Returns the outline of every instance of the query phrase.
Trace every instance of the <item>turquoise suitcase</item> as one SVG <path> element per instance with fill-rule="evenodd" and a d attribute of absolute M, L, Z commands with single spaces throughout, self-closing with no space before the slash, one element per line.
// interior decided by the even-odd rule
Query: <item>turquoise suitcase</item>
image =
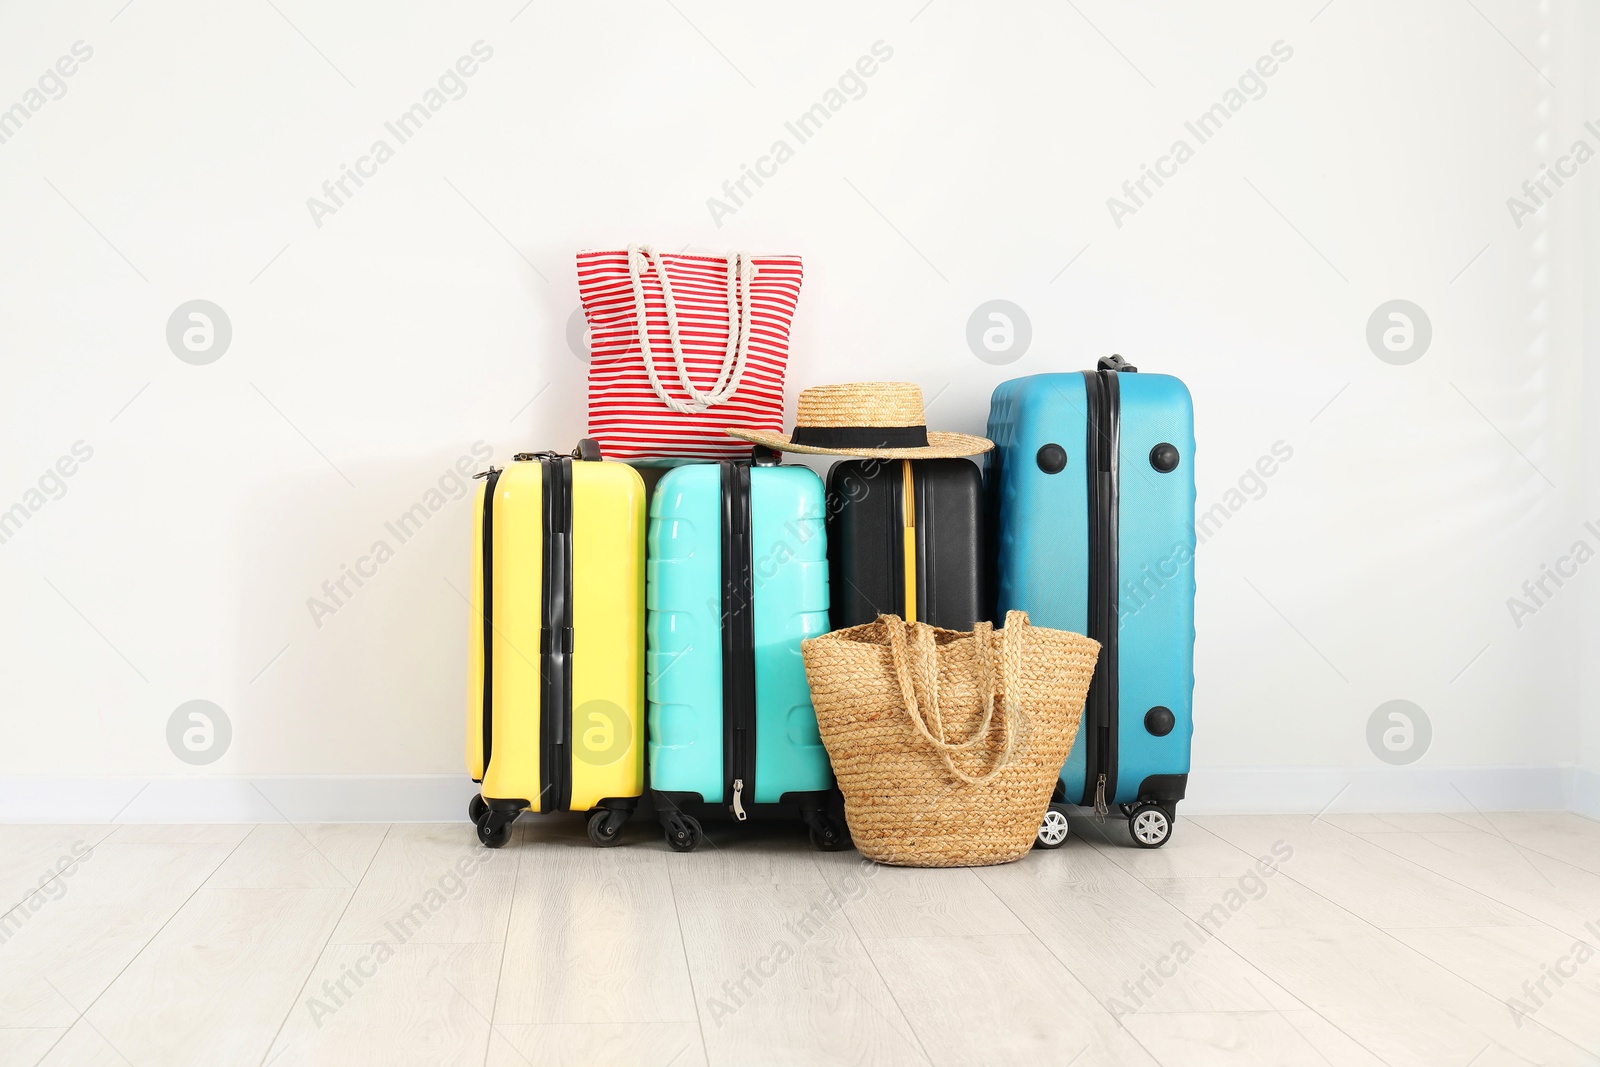
<path fill-rule="evenodd" d="M 778 465 L 774 454 L 758 447 L 752 460 L 683 464 L 662 475 L 651 501 L 647 538 L 647 713 L 649 785 L 670 847 L 689 852 L 703 839 L 702 827 L 691 811 L 695 805 L 723 805 L 741 822 L 760 806 L 781 805 L 799 812 L 818 848 L 837 849 L 848 844 L 847 834 L 832 813 L 835 781 L 819 734 L 801 656 L 801 641 L 829 631 L 829 594 L 823 483 L 810 468 Z"/>
<path fill-rule="evenodd" d="M 988 429 L 996 447 L 989 457 L 986 479 L 995 555 L 996 618 L 1013 609 L 1026 610 L 1033 624 L 1085 633 L 1102 644 L 1077 741 L 1062 771 L 1055 805 L 1040 833 L 1040 845 L 1053 848 L 1065 837 L 1062 802 L 1087 806 L 1104 815 L 1114 805 L 1127 817 L 1134 844 L 1157 848 L 1170 838 L 1177 803 L 1185 797 L 1191 752 L 1196 544 L 1193 411 L 1189 390 L 1174 376 L 1142 373 L 1117 356 L 1102 359 L 1096 371 L 1036 375 L 1002 383 L 994 392 Z"/>

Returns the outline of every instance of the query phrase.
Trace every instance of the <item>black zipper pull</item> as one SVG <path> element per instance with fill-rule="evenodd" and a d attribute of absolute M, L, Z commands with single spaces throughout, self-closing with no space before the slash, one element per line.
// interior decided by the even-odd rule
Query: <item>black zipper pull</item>
<path fill-rule="evenodd" d="M 487 469 L 476 473 L 472 476 L 475 479 L 485 478 L 500 472 L 501 468 L 491 466 Z"/>

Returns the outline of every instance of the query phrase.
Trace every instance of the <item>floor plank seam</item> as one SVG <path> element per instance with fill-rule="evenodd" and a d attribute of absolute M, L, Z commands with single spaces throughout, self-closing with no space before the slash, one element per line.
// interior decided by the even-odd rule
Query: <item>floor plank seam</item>
<path fill-rule="evenodd" d="M 1324 1011 L 1305 999 L 1274 980 L 1274 984 L 1277 984 L 1297 1000 L 1304 1005 L 1304 1009 L 1314 1014 L 1328 1025 L 1380 1063 L 1388 1063 L 1365 1043 L 1354 1036 L 1327 1015 Z M 1244 953 L 1243 949 L 1224 941 L 1225 944 L 1243 959 L 1248 962 L 1248 958 Z M 1220 932 L 1217 938 L 1222 939 L 1224 935 Z M 1315 892 L 1308 889 L 1307 892 Z M 1322 1054 L 1318 1050 L 1319 1057 Z M 1338 907 L 1333 905 L 1329 902 L 1331 906 Z"/>
<path fill-rule="evenodd" d="M 507 958 L 510 950 L 509 932 L 518 902 L 518 890 L 521 883 L 522 849 L 518 848 L 506 918 L 501 941 L 502 947 L 496 971 L 496 980 L 490 1003 L 490 1011 L 482 1065 L 487 1066 L 496 1032 L 499 996 Z M 525 844 L 526 832 L 522 842 L 517 842 Z M 503 1038 L 509 1044 L 509 1038 Z"/>
<path fill-rule="evenodd" d="M 1120 1017 L 1101 1001 L 1087 981 L 1081 976 L 1047 944 L 1015 910 L 989 886 L 982 870 L 975 871 L 978 879 L 1013 916 L 1045 951 L 1053 959 L 1058 963 L 1072 980 L 1076 982 L 1086 997 L 1100 1008 L 1117 1028 L 1137 1041 L 1136 1037 L 1125 1025 Z"/>
<path fill-rule="evenodd" d="M 688 954 L 688 943 L 683 930 L 683 919 L 676 895 L 676 880 L 674 876 L 672 863 L 668 862 L 664 864 L 673 912 L 677 926 L 681 952 L 684 960 L 686 978 L 689 984 L 691 999 L 691 1007 L 699 1036 L 703 1062 L 710 1064 L 710 1050 L 706 1040 L 698 993 L 695 985 L 694 970 Z"/>
<path fill-rule="evenodd" d="M 1457 971 L 1441 961 L 1435 960 L 1425 952 L 1419 949 L 1414 949 L 1421 957 L 1491 998 L 1499 1006 L 1504 1007 L 1508 1004 L 1493 991 L 1485 988 L 1472 977 Z M 1540 1027 L 1545 1033 L 1568 1044 L 1586 1055 L 1593 1055 L 1594 1050 L 1583 1048 L 1574 1040 L 1554 1030 L 1532 1014 L 1528 1014 L 1518 1021 L 1517 1026 L 1519 1030 L 1529 1022 Z M 1546 927 L 1564 937 L 1569 936 L 1553 927 Z M 1496 929 L 1495 928 L 1437 928 L 1435 929 Z"/>
<path fill-rule="evenodd" d="M 328 937 L 314 958 L 306 974 L 272 1036 L 267 1043 L 258 1067 L 267 1067 L 273 1046 L 277 1041 L 305 991 L 307 986 L 327 952 L 332 938 L 357 895 L 360 888 L 393 828 L 390 824 L 385 827 L 384 832 L 357 881 L 351 888 L 345 904 L 329 929 Z M 255 831 L 253 826 L 245 838 Z"/>
<path fill-rule="evenodd" d="M 1514 842 L 1501 831 L 1485 813 L 1479 813 L 1492 832 L 1488 836 L 1500 838 L 1515 850 L 1525 849 L 1546 859 L 1557 861 L 1595 875 L 1600 875 L 1600 864 L 1593 868 L 1585 867 L 1572 863 L 1569 857 L 1553 854 L 1533 845 Z M 1573 814 L 1582 817 L 1581 813 L 1567 812 L 1560 814 Z"/>
<path fill-rule="evenodd" d="M 1535 855 L 1578 875 L 1593 878 L 1600 878 L 1600 874 L 1572 863 L 1568 859 L 1549 855 L 1525 846 L 1521 846 L 1500 835 L 1485 834 L 1490 840 L 1498 837 L 1519 853 L 1520 858 L 1554 890 L 1555 886 L 1547 873 L 1536 866 L 1520 852 L 1523 847 Z M 1489 890 L 1478 890 L 1473 891 L 1512 910 L 1521 911 L 1516 906 Z M 1422 864 L 1427 871 L 1442 877 L 1447 877 L 1444 873 Z M 1384 846 L 1379 845 L 1387 851 L 1393 851 Z"/>
<path fill-rule="evenodd" d="M 1167 1061 L 1160 1058 L 1152 1048 L 1144 1043 L 1136 1033 L 1121 1024 L 1120 1018 L 1117 1023 L 1124 1033 L 1149 1057 L 1152 1062 L 1160 1067 L 1175 1067 Z M 1080 1052 L 1074 1061 L 1084 1053 Z"/>
<path fill-rule="evenodd" d="M 104 995 L 143 954 L 160 934 L 204 887 L 206 883 L 243 843 L 245 838 L 241 838 L 198 883 L 190 893 L 156 930 L 101 989 L 85 1008 L 80 1011 L 74 1020 L 36 1062 L 41 1063 L 48 1058 L 54 1049 L 76 1026 L 78 1021 L 83 1020 Z M 119 1050 L 101 1035 L 106 1042 L 121 1058 L 126 1059 Z M 76 1007 L 68 1002 L 68 1006 L 77 1011 Z M 207 847 L 204 845 L 196 845 L 196 849 Z M 95 1029 L 90 1022 L 91 1029 Z"/>
<path fill-rule="evenodd" d="M 1150 853 L 1086 825 L 1060 853 L 961 871 L 893 871 L 858 896 L 859 857 L 818 855 L 752 839 L 683 857 L 643 842 L 629 853 L 593 850 L 581 836 L 523 842 L 513 860 L 508 900 L 503 871 L 430 941 L 416 941 L 404 974 L 326 1036 L 302 1013 L 318 987 L 368 941 L 336 933 L 377 925 L 441 857 L 470 853 L 449 829 L 384 825 L 345 834 L 335 826 L 255 824 L 238 828 L 111 826 L 95 843 L 106 869 L 77 878 L 55 917 L 15 947 L 9 1025 L 0 1024 L 0 1059 L 21 1063 L 124 1062 L 110 1035 L 140 1058 L 173 1063 L 225 1048 L 238 1063 L 269 1067 L 365 1048 L 376 1063 L 424 1055 L 412 1036 L 445 1034 L 455 1062 L 475 1062 L 476 1025 L 487 1026 L 482 1065 L 626 1057 L 687 1067 L 698 1044 L 707 1067 L 789 1055 L 794 1062 L 934 1063 L 1039 1060 L 1174 1067 L 1214 1063 L 1498 1062 L 1587 1063 L 1599 1035 L 1587 1007 L 1600 986 L 1559 990 L 1519 1018 L 1513 982 L 1535 979 L 1572 939 L 1598 943 L 1575 928 L 1600 898 L 1600 823 L 1500 813 L 1494 830 L 1430 815 L 1398 817 L 1195 817 L 1178 846 Z M 840 895 L 827 940 L 799 944 L 800 970 L 732 1029 L 722 1027 L 716 989 L 757 939 L 816 898 Z M 1160 955 L 1175 936 L 1203 955 L 1128 1009 L 1111 988 Z M 96 828 L 65 825 L 66 835 L 31 826 L 0 842 L 18 857 L 6 872 L 22 888 L 40 856 Z M 687 980 L 678 983 L 659 910 L 663 868 Z M 562 976 L 632 996 L 642 1011 L 595 1004 Z M 1239 918 L 1199 918 L 1227 892 Z M 1270 841 L 1278 860 L 1269 881 L 1255 865 Z M 469 999 L 464 1007 L 434 985 L 441 980 Z M 60 877 L 96 867 L 72 858 Z M 291 997 L 272 1032 L 271 1013 Z"/>
<path fill-rule="evenodd" d="M 1318 898 L 1330 907 L 1343 913 L 1394 944 L 1403 950 L 1410 953 L 1433 967 L 1437 967 L 1445 973 L 1466 981 L 1450 969 L 1439 964 L 1418 950 L 1393 935 L 1390 931 L 1379 926 L 1362 916 L 1345 908 L 1318 890 L 1304 882 L 1297 879 L 1292 875 L 1280 870 L 1283 875 L 1310 894 Z M 1291 990 L 1286 990 L 1307 1005 L 1308 1009 L 1314 1012 L 1331 1026 L 1337 1029 L 1353 1042 L 1382 1062 L 1386 1062 L 1372 1049 L 1341 1027 L 1325 1014 L 1321 1009 L 1316 1007 L 1297 995 Z M 1226 941 L 1226 930 L 1218 932 L 1218 938 L 1223 939 L 1225 943 L 1243 958 L 1248 959 L 1241 948 L 1236 947 L 1230 942 Z M 1577 1047 L 1574 1043 L 1556 1035 L 1562 1042 Z M 1542 1025 L 1539 1028 L 1547 1033 L 1552 1033 L 1549 1028 Z M 1476 989 L 1479 988 L 1469 981 L 1466 983 Z M 1495 1043 L 1493 1038 L 1489 1038 L 1491 1044 Z M 1349 832 L 1341 830 L 1341 834 Z M 1482 1031 L 1477 1031 L 1482 1037 Z M 1427 870 L 1419 867 L 1418 870 Z"/>
<path fill-rule="evenodd" d="M 852 935 L 893 1003 L 923 1060 L 932 1067 L 933 1061 L 921 1036 L 905 1011 L 889 982 L 884 977 L 870 947 L 860 933 L 847 907 L 841 906 L 839 910 L 844 916 Z M 865 1001 L 866 997 L 857 990 L 857 994 Z M 836 892 L 830 883 L 829 890 Z"/>
<path fill-rule="evenodd" d="M 1526 924 L 1516 925 L 1544 925 L 1536 918 L 1505 902 L 1473 888 L 1448 875 L 1435 871 L 1407 857 L 1402 856 L 1372 842 L 1363 841 L 1359 835 L 1335 826 L 1340 833 L 1393 857 L 1401 863 L 1423 874 L 1442 879 L 1472 895 L 1499 905 L 1529 920 Z M 1498 835 L 1515 850 L 1517 846 L 1503 836 Z M 1519 857 L 1532 867 L 1531 861 L 1519 853 Z M 1548 881 L 1548 877 L 1534 869 L 1538 873 Z"/>
<path fill-rule="evenodd" d="M 1288 1013 L 1280 1012 L 1286 1023 L 1315 1053 L 1321 1061 L 1329 1067 L 1334 1067 L 1332 1062 L 1314 1040 L 1297 1026 L 1294 1019 L 1290 1017 Z M 1361 1048 L 1366 1049 L 1348 1035 L 1334 1027 L 1334 1029 Z M 1323 1018 L 1320 1014 L 1313 1012 L 1319 1018 Z M 1332 1027 L 1332 1023 L 1327 1024 Z"/>
<path fill-rule="evenodd" d="M 0 918 L 10 915 L 34 896 L 43 891 L 50 885 L 69 872 L 75 870 L 84 858 L 92 858 L 93 849 L 101 847 L 113 834 L 115 830 L 96 840 L 90 847 L 90 856 L 74 858 L 67 868 L 57 872 L 45 881 L 26 893 L 10 907 L 0 912 Z"/>
<path fill-rule="evenodd" d="M 1220 937 L 1220 931 L 1207 942 L 1215 941 L 1252 973 L 1286 994 L 1304 1006 L 1304 1001 L 1270 977 L 1232 945 Z M 1176 905 L 1166 895 L 1133 872 L 1127 872 L 1132 877 L 1188 924 L 1196 921 Z M 1195 823 L 1197 828 L 1218 843 L 1234 850 L 1249 864 L 1253 865 L 1259 861 L 1246 850 Z M 1127 871 L 1122 865 L 1118 864 L 1119 869 Z"/>
<path fill-rule="evenodd" d="M 1227 940 L 1225 929 L 1217 932 L 1214 938 L 1258 974 L 1282 990 L 1346 1037 L 1380 1062 L 1386 1062 L 1368 1047 L 1340 1027 L 1304 998 L 1265 973 L 1251 960 L 1242 948 Z M 1310 894 L 1321 900 L 1330 907 L 1347 915 L 1357 922 L 1366 923 L 1365 919 L 1349 911 L 1280 868 L 1278 873 Z M 1204 832 L 1217 841 L 1231 848 L 1253 863 L 1256 859 L 1249 851 L 1200 824 L 1194 823 Z M 1189 917 L 1163 896 L 1162 900 L 1187 920 Z M 1318 820 L 1314 818 L 1311 825 L 1315 825 Z"/>

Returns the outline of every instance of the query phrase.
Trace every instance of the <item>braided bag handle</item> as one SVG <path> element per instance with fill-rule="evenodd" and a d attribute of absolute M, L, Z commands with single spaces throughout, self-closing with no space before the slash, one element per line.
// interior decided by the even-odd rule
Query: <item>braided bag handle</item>
<path fill-rule="evenodd" d="M 950 775 L 971 786 L 989 782 L 1014 760 L 1018 731 L 1015 697 L 1021 685 L 1023 631 L 1031 625 L 1025 612 L 1013 611 L 1007 613 L 1006 625 L 996 641 L 992 623 L 977 622 L 972 633 L 979 673 L 979 697 L 984 706 L 984 718 L 969 738 L 961 742 L 944 741 L 939 705 L 937 648 L 932 627 L 922 623 L 907 624 L 897 616 L 880 616 L 879 621 L 885 626 L 892 663 L 905 708 L 917 733 L 935 748 Z M 992 727 L 997 704 L 1000 708 L 1007 742 L 988 771 L 978 776 L 969 775 L 955 765 L 951 753 L 969 751 L 983 742 Z M 996 644 L 1000 645 L 1000 670 L 1005 692 L 1004 699 L 996 700 L 994 653 Z M 909 642 L 905 633 L 908 628 L 912 631 Z M 918 699 L 919 682 L 923 698 Z"/>

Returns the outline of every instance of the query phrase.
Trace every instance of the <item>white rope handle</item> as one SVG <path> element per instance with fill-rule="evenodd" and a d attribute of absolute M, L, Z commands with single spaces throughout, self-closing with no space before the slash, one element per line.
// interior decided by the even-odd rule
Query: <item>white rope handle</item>
<path fill-rule="evenodd" d="M 747 361 L 751 327 L 750 286 L 757 271 L 749 254 L 737 250 L 727 256 L 727 282 L 729 306 L 729 327 L 726 353 L 715 385 L 707 392 L 698 391 L 691 378 L 683 354 L 678 317 L 670 280 L 658 254 L 651 245 L 629 244 L 628 264 L 642 357 L 653 391 L 669 409 L 685 414 L 698 414 L 733 397 L 742 382 Z M 688 404 L 671 396 L 657 374 L 650 344 L 643 274 L 650 267 L 654 268 L 661 285 L 671 347 L 680 385 L 689 399 Z"/>
<path fill-rule="evenodd" d="M 752 316 L 750 305 L 750 287 L 757 270 L 747 252 L 729 251 L 727 258 L 727 282 L 729 305 L 729 331 L 724 363 L 716 384 L 708 395 L 710 403 L 720 403 L 732 397 L 742 380 L 748 355 Z"/>

